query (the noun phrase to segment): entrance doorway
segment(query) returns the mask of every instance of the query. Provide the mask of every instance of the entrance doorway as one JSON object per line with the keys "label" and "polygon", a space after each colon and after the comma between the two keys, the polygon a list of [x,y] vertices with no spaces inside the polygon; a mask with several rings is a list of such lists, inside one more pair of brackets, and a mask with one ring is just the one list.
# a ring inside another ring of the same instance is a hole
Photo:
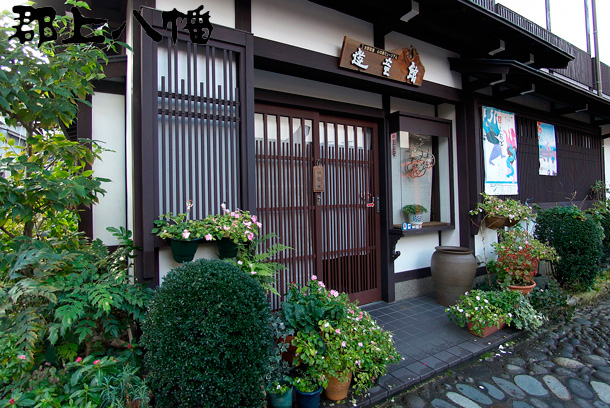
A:
{"label": "entrance doorway", "polygon": [[[363,304],[381,299],[379,195],[377,156],[377,125],[371,122],[322,115],[316,112],[261,105],[257,105],[255,117],[257,212],[263,225],[262,235],[274,231],[283,243],[294,249],[280,254],[278,260],[288,268],[279,275],[277,290],[283,295],[289,282],[304,284],[313,275],[324,281],[328,288],[348,293],[351,299]],[[274,297],[272,307],[279,307],[280,298]]]}

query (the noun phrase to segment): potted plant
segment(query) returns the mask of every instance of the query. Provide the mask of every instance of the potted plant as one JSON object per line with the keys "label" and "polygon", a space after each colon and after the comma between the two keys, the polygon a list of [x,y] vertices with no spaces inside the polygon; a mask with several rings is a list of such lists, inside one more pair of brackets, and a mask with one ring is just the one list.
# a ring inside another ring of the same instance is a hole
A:
{"label": "potted plant", "polygon": [[[357,304],[350,302],[347,294],[327,289],[314,275],[301,295],[311,300],[308,304],[312,310],[317,312],[315,325],[309,318],[304,319],[292,344],[296,346],[295,365],[305,364],[325,374],[326,379],[327,397],[337,400],[345,398],[352,376],[355,393],[362,393],[373,386],[375,379],[385,374],[388,365],[401,359],[399,353],[395,350],[391,334],[381,329],[368,313],[358,308]],[[303,314],[309,309],[299,309]]]}
{"label": "potted plant", "polygon": [[300,371],[298,375],[294,378],[293,382],[296,393],[297,408],[318,408],[320,404],[320,396],[324,386],[327,381],[325,376],[313,366],[309,366],[305,369]]}
{"label": "potted plant", "polygon": [[272,349],[269,363],[269,368],[265,376],[266,391],[269,397],[272,408],[292,408],[293,393],[292,380],[289,376],[290,368],[288,362],[281,356],[287,351],[289,344],[281,340],[294,333],[285,327],[279,316],[274,316],[272,323],[272,328],[273,334],[277,341],[271,345]]}
{"label": "potted plant", "polygon": [[188,262],[192,260],[197,249],[200,239],[212,240],[212,237],[202,221],[188,220],[189,213],[193,206],[192,201],[187,201],[187,212],[176,215],[170,213],[161,215],[154,223],[155,227],[150,231],[163,239],[169,239],[174,260],[179,263]]}
{"label": "potted plant", "polygon": [[461,327],[467,326],[470,332],[480,337],[485,337],[499,330],[509,324],[513,316],[512,312],[504,310],[497,305],[497,299],[496,292],[490,291],[472,290],[461,296],[460,300],[457,304],[446,309],[449,319]]}
{"label": "potted plant", "polygon": [[534,281],[534,277],[537,273],[538,264],[540,260],[544,260],[553,261],[558,259],[557,254],[554,248],[541,242],[536,239],[525,230],[519,229],[515,229],[505,232],[499,236],[500,241],[492,244],[498,257],[497,261],[498,277],[498,281],[502,287],[507,287],[512,290],[518,290],[525,294],[530,293],[536,285]]}
{"label": "potted plant", "polygon": [[514,199],[502,199],[496,196],[492,196],[482,193],[483,201],[476,206],[474,210],[470,211],[470,215],[477,215],[480,213],[485,213],[485,226],[490,229],[497,229],[506,226],[511,227],[516,225],[520,220],[533,218],[532,208]]}
{"label": "potted plant", "polygon": [[481,337],[485,337],[508,325],[512,326],[520,330],[535,330],[543,324],[544,317],[533,308],[527,297],[518,292],[506,290],[492,291],[472,290],[461,297],[460,301],[455,305],[445,310],[449,318],[461,327],[467,326],[472,333]]}
{"label": "potted plant", "polygon": [[419,204],[409,204],[402,207],[402,208],[405,213],[409,218],[409,222],[414,225],[423,225],[423,214],[429,211],[423,206]]}
{"label": "potted plant", "polygon": [[235,258],[237,255],[239,245],[251,243],[255,237],[259,232],[262,225],[258,220],[256,215],[249,214],[250,212],[238,209],[232,211],[226,208],[226,204],[221,204],[222,214],[208,215],[203,221],[208,228],[211,240],[217,241],[220,259]]}

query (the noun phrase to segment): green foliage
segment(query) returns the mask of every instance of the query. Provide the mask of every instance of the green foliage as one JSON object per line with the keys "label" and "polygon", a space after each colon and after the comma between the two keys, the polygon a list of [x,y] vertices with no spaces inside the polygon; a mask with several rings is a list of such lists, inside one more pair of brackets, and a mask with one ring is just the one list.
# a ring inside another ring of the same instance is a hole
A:
{"label": "green foliage", "polygon": [[524,330],[535,330],[543,324],[543,316],[534,310],[526,297],[519,292],[507,290],[493,291],[472,290],[461,296],[457,304],[446,309],[447,316],[459,326],[465,327],[468,323],[472,323],[472,331],[480,336],[486,327],[497,326],[503,322]]}
{"label": "green foliage", "polygon": [[289,343],[285,341],[289,336],[294,336],[294,331],[286,328],[279,316],[274,315],[271,325],[272,329],[272,335],[276,340],[275,344],[271,347],[268,370],[265,376],[265,388],[268,393],[277,394],[282,394],[292,387],[292,380],[289,375],[290,370],[290,366],[287,361],[282,358],[282,353],[288,352]]}
{"label": "green foliage", "polygon": [[599,222],[592,216],[584,213],[575,206],[565,206],[552,208],[538,213],[535,237],[542,242],[546,242],[555,248],[560,259],[554,263],[555,269],[555,277],[562,287],[566,289],[576,291],[589,289],[593,284],[600,270],[600,260],[602,252],[602,244],[603,230]]}
{"label": "green foliage", "polygon": [[334,325],[346,318],[347,314],[349,300],[346,294],[338,294],[338,297],[329,296],[329,292],[326,290],[323,282],[317,280],[317,278],[314,274],[305,286],[301,287],[293,283],[290,284],[289,289],[286,295],[286,300],[282,305],[282,319],[285,323],[287,327],[297,332],[311,332],[317,329],[320,321],[327,321]]}
{"label": "green foliage", "polygon": [[[17,336],[17,346],[30,360],[44,352],[46,361],[53,363],[72,359],[77,352],[88,354],[109,347],[121,339],[126,339],[129,327],[143,320],[146,304],[153,291],[139,284],[133,284],[127,272],[134,248],[131,239],[131,233],[122,228],[112,229],[124,245],[111,254],[100,241],[89,242],[77,234],[44,241],[23,237],[14,241],[15,251],[7,254],[0,263],[0,268],[8,278],[0,285],[0,331]],[[121,340],[118,344],[127,344]]]}
{"label": "green foliage", "polygon": [[419,204],[410,204],[402,207],[403,211],[407,214],[427,213],[428,211],[425,207]]}
{"label": "green foliage", "polygon": [[260,285],[233,266],[223,261],[199,259],[185,264],[169,272],[163,284],[155,294],[143,327],[142,343],[146,348],[145,363],[150,374],[147,378],[158,402],[163,406],[180,407],[262,407],[264,402],[263,383],[272,349],[271,315],[267,299]]}
{"label": "green foliage", "polygon": [[138,369],[126,364],[121,371],[104,376],[102,383],[101,401],[100,408],[133,408],[135,404],[139,404],[139,408],[148,408],[150,400],[151,394],[146,381],[137,375]]}
{"label": "green foliage", "polygon": [[545,289],[543,289],[536,287],[529,296],[529,299],[533,307],[546,318],[549,322],[556,322],[563,319],[570,320],[572,317],[574,311],[574,307],[568,304],[568,295],[559,285],[554,279],[550,279]]}
{"label": "green foliage", "polygon": [[[77,115],[79,101],[88,104],[85,97],[94,93],[91,81],[103,78],[103,65],[108,61],[104,50],[115,46],[107,36],[103,48],[91,43],[77,44],[62,44],[52,41],[44,43],[34,49],[38,42],[38,27],[36,23],[28,24],[35,33],[31,41],[22,44],[15,38],[8,40],[14,33],[13,20],[5,19],[0,28],[0,111],[9,126],[24,126],[29,136],[62,126],[69,126]],[[58,37],[68,36],[72,21],[71,17],[57,16],[53,23],[58,33]],[[95,30],[94,34],[104,34],[101,30]]]}
{"label": "green foliage", "polygon": [[[279,294],[273,285],[276,281],[276,275],[278,271],[285,269],[284,265],[278,262],[270,261],[274,256],[283,251],[293,249],[278,242],[271,244],[267,242],[271,239],[279,237],[273,233],[269,233],[253,241],[250,246],[240,245],[238,252],[237,259],[226,259],[225,261],[230,263],[237,267],[248,275],[257,280],[266,292],[271,292],[279,296]],[[260,249],[266,247],[265,251]]]}

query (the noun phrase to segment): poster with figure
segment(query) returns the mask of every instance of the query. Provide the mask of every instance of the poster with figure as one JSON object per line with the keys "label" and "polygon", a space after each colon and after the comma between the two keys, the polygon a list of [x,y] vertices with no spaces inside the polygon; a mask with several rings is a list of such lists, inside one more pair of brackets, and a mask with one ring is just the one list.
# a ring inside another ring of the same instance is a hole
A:
{"label": "poster with figure", "polygon": [[555,130],[553,125],[545,123],[537,122],[537,127],[539,150],[539,161],[540,165],[539,170],[539,175],[552,176],[557,176],[557,162],[556,141]]}
{"label": "poster with figure", "polygon": [[518,194],[517,164],[517,140],[515,128],[515,114],[503,111],[493,108],[484,106],[482,109],[483,146],[485,170],[485,193],[489,195],[514,195]]}

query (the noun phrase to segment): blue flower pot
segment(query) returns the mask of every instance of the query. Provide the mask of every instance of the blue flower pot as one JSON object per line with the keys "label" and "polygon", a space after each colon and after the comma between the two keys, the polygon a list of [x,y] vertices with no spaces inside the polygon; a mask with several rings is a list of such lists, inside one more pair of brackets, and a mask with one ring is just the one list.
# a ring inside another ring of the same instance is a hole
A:
{"label": "blue flower pot", "polygon": [[320,396],[323,389],[321,386],[317,391],[311,392],[303,392],[299,390],[295,387],[296,394],[297,408],[319,408],[320,402]]}
{"label": "blue flower pot", "polygon": [[270,404],[272,408],[292,408],[293,392],[293,388],[291,388],[283,394],[277,394],[269,393],[270,400]]}
{"label": "blue flower pot", "polygon": [[192,261],[197,250],[199,243],[199,239],[189,240],[181,240],[171,239],[171,244],[172,254],[174,259],[177,263],[181,263],[188,262]]}

